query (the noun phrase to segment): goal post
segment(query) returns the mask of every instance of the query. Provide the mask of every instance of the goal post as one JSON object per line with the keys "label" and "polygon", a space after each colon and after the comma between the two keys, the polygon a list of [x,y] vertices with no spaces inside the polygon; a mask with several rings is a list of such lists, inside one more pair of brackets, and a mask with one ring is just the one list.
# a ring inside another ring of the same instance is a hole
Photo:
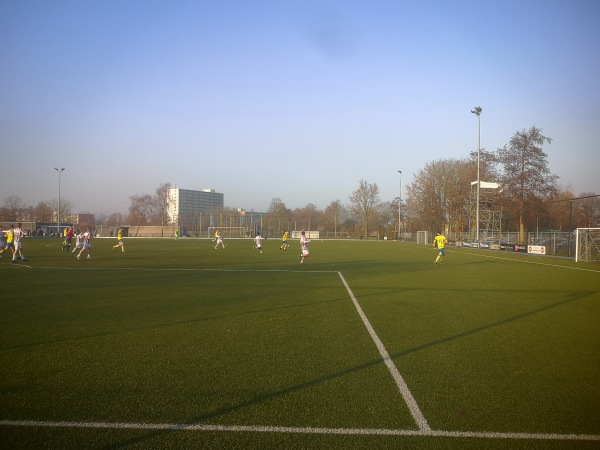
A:
{"label": "goal post", "polygon": [[417,231],[417,243],[420,244],[429,244],[429,235],[428,231]]}
{"label": "goal post", "polygon": [[582,261],[589,262],[600,262],[600,228],[577,228],[575,232],[576,242],[575,249],[576,247],[575,258],[576,262]]}
{"label": "goal post", "polygon": [[230,238],[246,238],[247,236],[246,227],[208,227],[208,234],[209,238],[214,239],[216,231],[218,230],[221,232],[221,236],[225,239]]}

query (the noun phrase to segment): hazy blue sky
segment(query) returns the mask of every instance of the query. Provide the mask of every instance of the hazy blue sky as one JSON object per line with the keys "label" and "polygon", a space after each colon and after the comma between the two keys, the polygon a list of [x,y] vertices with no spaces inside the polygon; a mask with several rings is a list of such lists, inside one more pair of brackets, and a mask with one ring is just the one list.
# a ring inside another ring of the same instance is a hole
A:
{"label": "hazy blue sky", "polygon": [[406,1],[295,0],[185,1],[170,0],[36,1],[4,1],[0,18],[0,140],[3,170],[0,179],[0,202],[8,195],[19,195],[30,205],[58,197],[58,175],[53,167],[64,167],[61,195],[74,203],[76,212],[127,212],[130,195],[152,193],[164,181],[185,189],[213,188],[225,194],[225,206],[264,211],[277,196],[291,209],[313,203],[322,210],[335,199],[346,203],[362,178],[379,186],[382,201],[398,197],[401,169],[403,188],[428,161],[464,157],[477,148],[477,118],[469,111],[481,105],[481,146],[491,151],[506,145],[515,132],[536,125],[554,142],[544,147],[560,185],[577,193],[600,190],[600,2],[596,0]]}

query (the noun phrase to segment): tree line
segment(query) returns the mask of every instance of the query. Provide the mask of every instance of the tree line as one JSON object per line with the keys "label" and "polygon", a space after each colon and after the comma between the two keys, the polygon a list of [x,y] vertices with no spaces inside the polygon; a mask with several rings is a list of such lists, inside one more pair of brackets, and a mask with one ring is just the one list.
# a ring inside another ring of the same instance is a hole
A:
{"label": "tree line", "polygon": [[[487,204],[479,206],[501,211],[502,230],[520,232],[520,242],[525,242],[525,231],[534,229],[545,230],[570,231],[577,227],[600,227],[600,197],[592,192],[584,192],[576,196],[567,189],[560,191],[557,183],[558,177],[550,172],[547,153],[542,148],[552,142],[539,128],[533,127],[515,133],[507,144],[493,152],[483,149],[472,152],[465,159],[445,159],[429,162],[415,174],[412,182],[406,186],[406,192],[401,205],[399,199],[381,200],[378,185],[361,179],[356,189],[349,195],[347,204],[338,199],[333,201],[322,211],[311,202],[302,208],[288,209],[281,198],[275,196],[264,213],[272,228],[319,230],[323,235],[374,236],[386,236],[392,238],[402,233],[413,233],[419,230],[465,233],[472,231],[473,216],[472,183],[477,180],[478,158],[480,181],[497,182],[500,188],[494,193],[493,205]],[[131,196],[128,214],[115,213],[96,215],[96,224],[111,226],[129,225],[133,226],[169,224],[168,207],[168,194],[171,184],[167,182],[159,185],[153,194]],[[56,219],[56,213],[60,208],[60,218],[67,218],[74,206],[66,199],[39,202],[35,207],[26,206],[19,196],[6,196],[0,215],[2,222],[30,221],[49,222]],[[220,218],[240,217],[237,209],[223,207],[204,212]],[[203,228],[210,226],[206,221]]]}
{"label": "tree line", "polygon": [[[568,190],[559,190],[557,183],[558,177],[550,172],[547,153],[543,152],[543,145],[551,143],[551,138],[545,136],[539,128],[533,127],[516,132],[507,144],[493,152],[482,149],[479,153],[479,172],[481,181],[496,182],[499,186],[493,197],[493,204],[480,204],[480,208],[491,208],[501,212],[503,230],[519,232],[519,242],[525,242],[525,232],[533,229],[569,231],[577,227],[600,227],[600,198],[593,193],[582,193],[577,197]],[[477,180],[477,151],[462,159],[452,159],[429,162],[416,175],[413,182],[407,186],[407,204],[409,228],[433,231],[456,232],[468,232],[473,219],[471,184]]]}

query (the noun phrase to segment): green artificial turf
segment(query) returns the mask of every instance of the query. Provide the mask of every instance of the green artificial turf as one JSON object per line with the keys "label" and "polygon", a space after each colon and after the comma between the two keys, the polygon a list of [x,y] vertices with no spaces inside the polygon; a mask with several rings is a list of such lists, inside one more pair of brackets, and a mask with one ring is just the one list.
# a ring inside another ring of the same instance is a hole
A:
{"label": "green artificial turf", "polygon": [[[215,250],[210,239],[125,239],[126,253],[111,249],[115,240],[94,239],[91,261],[60,251],[60,240],[28,239],[23,247],[29,260],[12,265],[5,253],[0,261],[4,283],[0,303],[0,421],[25,421],[20,425],[0,424],[0,438],[16,447],[85,448],[125,447],[296,448],[564,448],[598,446],[600,433],[600,266],[500,252],[448,248],[443,265],[434,266],[435,249],[408,243],[312,240],[311,257],[299,265],[297,241],[284,253],[276,240],[263,241],[264,256],[252,248],[252,240],[226,240],[226,248]],[[419,434],[420,429],[375,344],[380,339],[432,431],[527,434],[525,438],[449,437]],[[214,431],[123,428],[132,424],[212,425],[225,427]],[[531,438],[535,434],[588,436],[585,440]],[[354,297],[374,331],[371,335],[350,297]],[[389,430],[403,431],[399,436],[385,436]],[[259,432],[254,427],[274,427]]]}

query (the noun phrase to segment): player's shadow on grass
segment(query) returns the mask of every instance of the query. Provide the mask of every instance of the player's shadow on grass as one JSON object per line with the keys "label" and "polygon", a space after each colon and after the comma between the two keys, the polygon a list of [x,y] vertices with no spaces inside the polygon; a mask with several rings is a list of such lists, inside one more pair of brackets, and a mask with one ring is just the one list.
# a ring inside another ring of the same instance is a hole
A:
{"label": "player's shadow on grass", "polygon": [[[142,443],[148,440],[179,431],[185,431],[185,427],[203,423],[215,418],[264,402],[269,401],[341,378],[350,374],[377,366],[386,362],[379,358],[361,365],[310,381],[273,392],[260,395],[250,400],[202,414],[167,428],[157,430],[109,446],[106,448],[120,448]],[[573,293],[564,300],[486,325],[409,349],[389,356],[392,360],[410,355],[439,345],[443,345],[487,330],[508,324],[580,300],[594,294],[593,290],[584,292]]]}

